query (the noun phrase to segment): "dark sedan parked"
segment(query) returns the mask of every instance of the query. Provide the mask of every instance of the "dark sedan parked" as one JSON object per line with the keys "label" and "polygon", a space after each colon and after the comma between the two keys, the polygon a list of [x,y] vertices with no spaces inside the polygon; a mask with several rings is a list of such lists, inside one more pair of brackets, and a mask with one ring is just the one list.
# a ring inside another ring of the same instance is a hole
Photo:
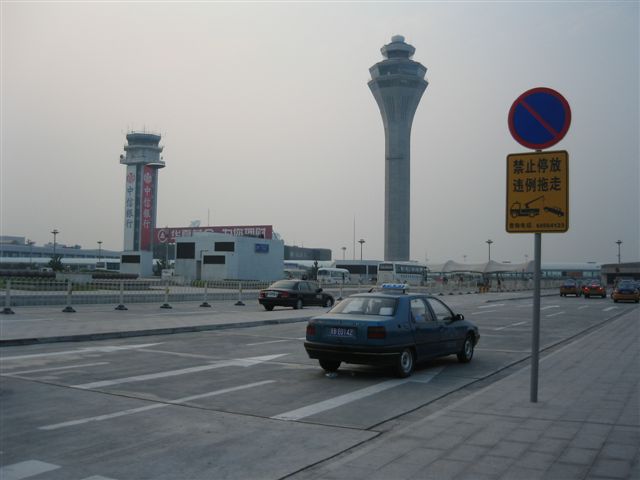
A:
{"label": "dark sedan parked", "polygon": [[258,301],[266,310],[271,311],[276,306],[292,307],[295,309],[300,309],[309,305],[317,305],[327,307],[331,307],[334,303],[334,298],[331,294],[324,292],[317,282],[304,280],[281,280],[274,283],[267,288],[260,291]]}
{"label": "dark sedan parked", "polygon": [[443,301],[427,295],[404,293],[404,290],[390,289],[384,291],[352,295],[342,301],[326,314],[312,318],[307,324],[305,348],[309,357],[318,360],[321,367],[330,373],[339,369],[341,362],[385,366],[393,366],[397,375],[404,378],[410,375],[416,363],[435,357],[456,354],[460,362],[466,363],[472,360],[475,347],[480,337],[477,327],[464,319],[463,315],[454,313]]}

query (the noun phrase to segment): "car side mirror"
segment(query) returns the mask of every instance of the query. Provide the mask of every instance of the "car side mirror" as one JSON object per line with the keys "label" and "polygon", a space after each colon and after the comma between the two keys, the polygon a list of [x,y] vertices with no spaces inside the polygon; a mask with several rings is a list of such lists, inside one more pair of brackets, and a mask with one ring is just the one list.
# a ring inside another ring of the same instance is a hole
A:
{"label": "car side mirror", "polygon": [[316,293],[319,293],[323,291],[323,290],[322,288],[318,288],[317,290],[316,288]]}
{"label": "car side mirror", "polygon": [[452,320],[453,321],[459,321],[464,320],[464,315],[462,314],[455,314]]}

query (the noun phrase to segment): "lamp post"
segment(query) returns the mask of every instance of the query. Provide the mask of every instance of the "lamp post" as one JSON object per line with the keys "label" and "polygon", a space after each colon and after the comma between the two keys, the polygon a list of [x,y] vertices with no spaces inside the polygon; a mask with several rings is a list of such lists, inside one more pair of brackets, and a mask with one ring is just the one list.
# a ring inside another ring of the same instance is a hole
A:
{"label": "lamp post", "polygon": [[488,244],[488,260],[490,263],[491,259],[491,244],[494,243],[491,239],[489,239],[485,242]]}
{"label": "lamp post", "polygon": [[32,258],[33,246],[35,243],[35,241],[27,239],[27,245],[29,245],[30,249],[30,269],[34,268],[33,267],[33,262]]}
{"label": "lamp post", "polygon": [[620,240],[618,240],[614,243],[616,243],[618,247],[618,255],[617,253],[618,259],[618,264],[622,263],[621,262],[621,244],[624,243]]}
{"label": "lamp post", "polygon": [[358,240],[358,243],[360,243],[360,259],[362,262],[363,256],[363,245],[365,242],[365,240],[361,238],[362,239]]}
{"label": "lamp post", "polygon": [[49,233],[53,234],[53,255],[55,258],[56,252],[56,237],[59,232],[57,229],[55,229]]}
{"label": "lamp post", "polygon": [[97,241],[98,247],[98,262],[101,262],[101,246],[103,242],[101,241]]}
{"label": "lamp post", "polygon": [[343,252],[343,260],[345,260],[346,250],[347,248],[344,246],[342,247],[341,248]]}

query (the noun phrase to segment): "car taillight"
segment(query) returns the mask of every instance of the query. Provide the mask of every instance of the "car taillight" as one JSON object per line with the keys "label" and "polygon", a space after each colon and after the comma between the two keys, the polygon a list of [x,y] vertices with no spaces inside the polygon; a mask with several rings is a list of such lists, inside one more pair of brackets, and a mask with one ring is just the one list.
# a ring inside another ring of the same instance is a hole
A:
{"label": "car taillight", "polygon": [[265,293],[261,291],[260,293],[259,291],[259,298],[265,298]]}
{"label": "car taillight", "polygon": [[289,293],[287,292],[279,292],[279,297],[281,298],[285,298],[289,297]]}
{"label": "car taillight", "polygon": [[386,330],[384,326],[370,326],[367,330],[367,338],[370,339],[382,339],[386,338]]}
{"label": "car taillight", "polygon": [[316,332],[316,329],[314,324],[308,324],[306,328],[306,335],[309,336],[315,336]]}

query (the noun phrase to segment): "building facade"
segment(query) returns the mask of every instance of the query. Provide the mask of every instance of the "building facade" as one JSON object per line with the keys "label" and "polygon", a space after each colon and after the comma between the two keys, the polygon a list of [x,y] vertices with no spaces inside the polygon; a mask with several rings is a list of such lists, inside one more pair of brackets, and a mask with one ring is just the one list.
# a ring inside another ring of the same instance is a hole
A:
{"label": "building facade", "polygon": [[176,237],[176,247],[175,274],[182,277],[187,281],[198,280],[242,280],[271,281],[283,278],[284,254],[284,244],[282,240],[253,237],[227,235],[218,233],[194,233],[191,237]]}

